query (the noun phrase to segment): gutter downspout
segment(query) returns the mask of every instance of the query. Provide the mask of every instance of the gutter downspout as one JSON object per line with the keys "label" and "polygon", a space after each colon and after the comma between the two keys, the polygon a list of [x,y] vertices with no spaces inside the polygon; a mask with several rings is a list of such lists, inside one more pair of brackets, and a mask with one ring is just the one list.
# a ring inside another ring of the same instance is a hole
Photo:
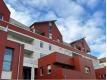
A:
{"label": "gutter downspout", "polygon": [[19,75],[20,67],[20,63],[21,51],[21,43],[20,45],[19,55],[18,62],[18,71],[17,76],[17,80],[19,80]]}

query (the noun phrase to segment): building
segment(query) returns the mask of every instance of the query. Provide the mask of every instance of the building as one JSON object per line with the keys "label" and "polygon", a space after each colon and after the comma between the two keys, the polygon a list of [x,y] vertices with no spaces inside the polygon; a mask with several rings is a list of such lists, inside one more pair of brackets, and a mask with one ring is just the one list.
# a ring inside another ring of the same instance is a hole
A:
{"label": "building", "polygon": [[23,79],[51,79],[49,78],[54,79],[86,79],[84,78],[90,79],[94,79],[96,78],[94,69],[94,65],[98,60],[97,58],[89,54],[86,54],[90,52],[90,49],[86,42],[84,38],[81,39],[73,42],[69,44],[64,42],[62,36],[60,32],[55,24],[55,20],[50,21],[36,22],[29,27],[28,27],[17,21],[11,18],[10,17],[11,12],[9,10],[6,6],[3,0],[0,0],[0,65],[0,79],[18,79],[16,80]]}
{"label": "building", "polygon": [[99,65],[96,65],[95,70],[96,78],[99,79],[105,79],[106,80],[106,58],[105,57],[100,59],[99,60]]}
{"label": "building", "polygon": [[95,79],[94,68],[92,63],[91,60],[89,60],[79,56],[72,57],[68,55],[63,54],[56,52],[54,52],[50,54],[39,59],[38,68],[37,78],[40,79],[56,79],[54,78],[59,79]]}

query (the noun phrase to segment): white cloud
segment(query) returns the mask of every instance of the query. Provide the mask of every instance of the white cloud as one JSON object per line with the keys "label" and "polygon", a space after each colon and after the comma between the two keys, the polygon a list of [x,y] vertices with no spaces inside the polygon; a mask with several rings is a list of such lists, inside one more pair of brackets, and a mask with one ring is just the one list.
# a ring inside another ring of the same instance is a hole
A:
{"label": "white cloud", "polygon": [[[86,23],[81,24],[82,20],[80,17],[70,16],[68,18],[64,19],[61,19],[65,21],[63,21],[63,25],[60,24],[62,23],[58,24],[58,26],[62,33],[64,38],[64,41],[68,42],[72,42],[73,41],[79,39],[83,37],[86,37],[86,39],[92,51],[97,51],[102,54],[97,54],[96,56],[100,57],[98,58],[104,57],[106,52],[105,49],[105,42],[103,42],[105,39],[105,35],[103,35],[103,29],[101,27],[104,23],[104,21],[102,17],[102,12],[98,11],[96,12],[88,18],[85,22]],[[95,53],[90,53],[93,54]]]}
{"label": "white cloud", "polygon": [[16,11],[13,7],[12,9],[11,5],[7,4],[7,6],[9,9],[11,13],[11,18],[12,18],[24,24],[29,25],[31,21],[30,15],[26,12],[20,11]]}
{"label": "white cloud", "polygon": [[41,21],[54,20],[58,19],[57,18],[54,12],[52,11],[48,11],[47,14],[44,14],[40,16],[38,20]]}
{"label": "white cloud", "polygon": [[[103,16],[103,12],[99,10],[96,10],[93,12],[86,10],[89,8],[93,10],[94,10],[94,8],[98,7],[100,0],[66,0],[23,0],[19,1],[23,3],[25,5],[19,7],[15,6],[20,10],[18,11],[10,5],[11,4],[17,5],[18,0],[14,0],[13,2],[7,0],[11,3],[9,4],[7,4],[11,12],[11,17],[27,25],[31,24],[33,18],[33,22],[36,21],[44,20],[48,20],[57,19],[58,21],[56,22],[58,26],[58,27],[61,32],[63,36],[64,41],[69,42],[71,42],[75,40],[79,39],[85,36],[88,43],[92,50],[96,50],[102,54],[98,56],[100,57],[105,56],[105,42],[101,42],[104,40],[105,40],[105,35],[103,34],[104,32],[101,26],[104,25],[104,21],[106,21],[101,17]],[[31,7],[30,9],[27,7]],[[85,8],[88,7],[87,9]]]}
{"label": "white cloud", "polygon": [[[100,44],[97,43],[97,44],[95,44],[90,46],[93,51],[97,51],[98,53],[96,53],[98,58],[102,58],[106,56],[106,43],[100,43]],[[99,54],[100,53],[100,54]]]}
{"label": "white cloud", "polygon": [[91,9],[94,9],[100,2],[100,0],[87,0],[89,1],[85,0],[76,0],[78,3],[86,6]]}
{"label": "white cloud", "polygon": [[[101,37],[102,36],[102,32],[103,32],[101,28],[99,27],[103,22],[102,18],[100,16],[102,15],[99,14],[98,16],[99,11],[97,12],[95,12],[89,19],[85,21],[86,22],[82,24],[83,19],[82,19],[79,17],[72,15],[74,16],[71,15],[65,19],[62,20],[64,20],[63,23],[64,25],[62,27],[66,26],[65,27],[67,28],[63,28],[66,30],[62,31],[61,29],[63,35],[64,35],[64,40],[68,42],[68,41],[72,42],[71,41],[78,39],[82,37],[86,37],[88,41],[91,41]],[[61,28],[60,27],[62,26],[59,25],[60,26],[58,26],[60,30]],[[70,37],[67,36],[69,34],[71,34]],[[67,39],[66,36],[68,37]]]}

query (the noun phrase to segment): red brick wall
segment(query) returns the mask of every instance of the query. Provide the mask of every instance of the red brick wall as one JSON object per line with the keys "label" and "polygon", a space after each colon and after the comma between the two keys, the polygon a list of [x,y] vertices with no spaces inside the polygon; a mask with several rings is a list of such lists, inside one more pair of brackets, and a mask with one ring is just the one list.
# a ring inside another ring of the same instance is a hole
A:
{"label": "red brick wall", "polygon": [[[53,53],[49,55],[44,57],[40,58],[38,64],[38,79],[64,79],[66,77],[68,79],[95,79],[95,77],[96,79],[94,70],[93,66],[92,61],[84,58],[78,57],[73,57],[73,60],[72,57],[59,53]],[[60,66],[53,65],[54,62],[59,62],[65,64],[73,65],[74,67],[74,69],[70,70],[72,69],[67,69],[59,67]],[[51,74],[47,74],[47,65],[50,64],[51,64],[52,68],[52,72]],[[44,69],[44,75],[42,76],[40,76],[40,72],[39,71],[40,67],[43,67]],[[90,73],[85,73],[85,68],[86,66],[90,68]]]}
{"label": "red brick wall", "polygon": [[[24,46],[19,44],[18,43],[7,40],[7,33],[2,31],[0,31],[0,65],[1,63],[0,70],[0,78],[1,76],[3,61],[4,53],[4,49],[7,47],[15,49],[14,50],[14,51],[12,59],[12,67],[11,65],[12,73],[12,79],[16,79],[17,77],[18,70],[19,58],[19,52],[20,54],[20,63],[19,68],[20,66],[19,71],[19,78],[22,79],[23,65],[24,49]],[[21,47],[21,52],[20,50]]]}
{"label": "red brick wall", "polygon": [[[24,50],[24,46],[17,43],[11,41],[7,41],[6,46],[7,47],[15,49],[14,50],[13,56],[12,59],[12,79],[16,79],[18,74],[18,66],[20,67],[19,70],[20,70],[19,74],[19,78],[23,79],[22,78],[23,66]],[[19,54],[20,56],[20,65],[19,63]],[[21,52],[20,50],[21,48]],[[18,65],[18,64],[19,64],[19,65]]]}
{"label": "red brick wall", "polygon": [[[49,25],[49,22],[45,22],[41,23],[35,24],[31,27],[35,26],[33,27],[40,31],[44,32],[46,37],[49,37],[48,29]],[[59,39],[61,43],[62,41],[62,36],[60,32],[56,26],[54,22],[50,22],[52,23],[52,40],[58,41],[56,40]]]}
{"label": "red brick wall", "polygon": [[106,74],[106,67],[98,69],[95,70],[96,76],[97,79],[101,79],[100,76],[102,74]]}
{"label": "red brick wall", "polygon": [[[88,79],[95,79],[96,77],[95,76],[95,72],[92,61],[84,58],[79,57],[75,57],[74,60],[75,70],[80,71],[83,75],[84,76],[80,76],[85,79],[85,78]],[[89,67],[90,71],[90,73],[86,74],[85,71],[85,67]]]}
{"label": "red brick wall", "polygon": [[[38,62],[38,71],[37,78],[40,79],[62,79],[63,78],[62,69],[58,67],[53,65],[54,62],[59,62],[63,63],[70,64],[70,62],[71,58],[69,56],[61,54],[63,55],[58,54],[60,53],[55,52],[47,56],[40,58]],[[47,74],[47,65],[48,65],[51,64],[52,68],[52,73],[51,74]],[[44,71],[44,75],[42,76],[40,76],[40,69],[39,71],[40,67],[43,67]],[[64,58],[64,57],[68,59],[66,61]],[[72,64],[72,61],[71,62]]]}
{"label": "red brick wall", "polygon": [[10,17],[10,13],[7,7],[3,1],[4,0],[0,0],[0,15],[1,13],[4,17],[4,21],[10,22],[9,21]]}
{"label": "red brick wall", "polygon": [[62,36],[60,32],[54,22],[53,25],[53,30],[52,28],[53,39],[57,41],[58,38],[60,41],[61,42],[63,42]]}
{"label": "red brick wall", "polygon": [[72,44],[71,42],[71,46],[77,49],[76,46],[81,48],[81,50],[80,51],[84,53],[90,52],[90,49],[84,38],[81,39],[76,41],[75,40]]}
{"label": "red brick wall", "polygon": [[[78,53],[88,56],[88,54],[83,54],[85,53],[78,51],[80,50],[75,49],[71,46],[68,46],[64,45],[61,43],[56,42],[44,37],[33,33],[34,32],[28,31],[26,30],[12,25],[10,24],[7,25],[10,27],[8,28],[18,32],[28,35],[34,38],[36,38],[42,40],[51,44],[53,44],[66,49],[73,51],[77,53]],[[8,23],[2,22],[0,22],[0,26],[4,26],[4,28],[7,24]],[[90,55],[89,57],[91,57]]]}
{"label": "red brick wall", "polygon": [[0,30],[0,78],[1,76],[2,69],[3,61],[4,52],[5,48],[7,39],[7,33]]}

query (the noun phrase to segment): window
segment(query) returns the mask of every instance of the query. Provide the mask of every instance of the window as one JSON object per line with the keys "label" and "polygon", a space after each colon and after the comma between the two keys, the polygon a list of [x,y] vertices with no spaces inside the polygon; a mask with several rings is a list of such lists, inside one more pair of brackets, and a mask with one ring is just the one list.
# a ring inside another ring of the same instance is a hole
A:
{"label": "window", "polygon": [[51,66],[50,63],[47,67],[47,74],[51,74]]}
{"label": "window", "polygon": [[43,76],[43,67],[40,67],[40,76]]}
{"label": "window", "polygon": [[49,26],[52,26],[52,24],[53,23],[49,22]]}
{"label": "window", "polygon": [[40,47],[43,48],[43,42],[40,41]]}
{"label": "window", "polygon": [[3,20],[3,17],[0,13],[0,20]]}
{"label": "window", "polygon": [[49,44],[49,50],[53,49],[52,48],[51,44],[50,46]]}
{"label": "window", "polygon": [[52,35],[53,34],[49,33],[49,39],[52,39]]}
{"label": "window", "polygon": [[48,30],[48,32],[51,33],[52,31],[51,32],[51,27],[49,25]]}
{"label": "window", "polygon": [[104,78],[102,79],[106,78],[106,74],[101,74],[100,77],[101,79]]}
{"label": "window", "polygon": [[52,23],[49,23],[48,30],[49,33],[53,32],[52,31]]}
{"label": "window", "polygon": [[60,38],[61,37],[57,36],[57,42],[60,42]]}
{"label": "window", "polygon": [[80,46],[76,46],[76,49],[81,50],[81,47]]}
{"label": "window", "polygon": [[57,38],[57,42],[60,42],[59,38],[58,40]]}
{"label": "window", "polygon": [[46,56],[46,54],[40,53],[40,58]]}
{"label": "window", "polygon": [[13,49],[9,48],[6,48],[5,51],[4,56],[3,67],[3,71],[10,71],[11,70],[11,66],[12,58]]}
{"label": "window", "polygon": [[85,67],[85,73],[90,73],[90,68],[89,67]]}

